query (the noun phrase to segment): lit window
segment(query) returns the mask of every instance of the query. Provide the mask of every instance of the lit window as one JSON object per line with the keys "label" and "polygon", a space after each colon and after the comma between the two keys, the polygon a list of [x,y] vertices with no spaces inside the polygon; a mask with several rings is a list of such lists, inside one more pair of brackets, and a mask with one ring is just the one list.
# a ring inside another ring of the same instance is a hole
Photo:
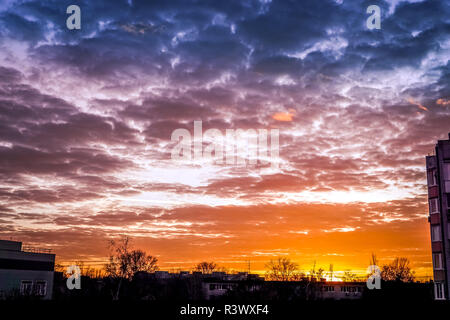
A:
{"label": "lit window", "polygon": [[441,241],[441,232],[439,224],[431,227],[431,237],[432,241]]}
{"label": "lit window", "polygon": [[23,295],[31,295],[32,291],[32,281],[28,280],[22,280],[21,282],[20,293]]}
{"label": "lit window", "polygon": [[430,199],[429,202],[429,208],[430,214],[437,213],[439,212],[438,203],[438,199],[436,198],[432,199]]}
{"label": "lit window", "polygon": [[437,300],[441,300],[445,299],[444,292],[444,287],[443,283],[437,282],[434,283],[435,287],[435,299]]}
{"label": "lit window", "polygon": [[434,253],[433,256],[433,265],[435,270],[439,270],[443,269],[442,262],[442,254],[440,253]]}

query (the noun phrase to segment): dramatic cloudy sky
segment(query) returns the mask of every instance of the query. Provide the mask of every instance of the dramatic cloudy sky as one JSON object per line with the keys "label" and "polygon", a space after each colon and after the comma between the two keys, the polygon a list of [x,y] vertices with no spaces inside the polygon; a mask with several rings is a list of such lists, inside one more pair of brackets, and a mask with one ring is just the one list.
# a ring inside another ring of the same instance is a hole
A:
{"label": "dramatic cloudy sky", "polygon": [[[0,5],[0,238],[22,240],[25,244],[52,247],[61,262],[81,260],[100,265],[107,255],[107,240],[125,233],[134,237],[134,244],[158,256],[162,268],[189,268],[200,260],[213,260],[232,269],[245,269],[249,259],[253,270],[264,270],[264,263],[275,256],[288,256],[308,270],[315,260],[320,267],[334,262],[334,270],[366,270],[372,251],[384,262],[398,256],[409,257],[418,273],[431,275],[431,258],[427,217],[424,156],[432,151],[436,139],[445,139],[450,131],[450,9],[448,1],[274,1],[266,0],[212,1],[133,0],[123,1],[3,1]],[[193,120],[202,120],[204,129],[280,129],[278,167],[217,165],[209,161],[172,161],[172,131],[181,127],[193,133]],[[366,7],[378,3],[382,13],[381,30],[366,29]],[[81,30],[66,29],[66,7],[77,3],[81,9]]]}

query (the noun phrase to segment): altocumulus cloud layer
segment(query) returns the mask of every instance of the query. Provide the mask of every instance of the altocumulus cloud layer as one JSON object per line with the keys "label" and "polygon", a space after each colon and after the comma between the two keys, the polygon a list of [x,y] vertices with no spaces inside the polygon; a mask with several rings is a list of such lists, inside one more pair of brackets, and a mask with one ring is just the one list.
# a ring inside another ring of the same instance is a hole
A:
{"label": "altocumulus cloud layer", "polygon": [[[106,238],[126,233],[134,236],[136,243],[158,255],[164,266],[188,266],[201,259],[212,258],[233,268],[242,268],[249,259],[262,263],[276,255],[289,255],[303,264],[335,262],[335,268],[365,269],[371,252],[377,252],[383,260],[402,254],[411,258],[420,273],[430,271],[424,163],[424,156],[432,150],[434,141],[445,138],[450,128],[450,37],[449,4],[444,1],[403,1],[381,2],[382,17],[381,30],[366,29],[368,1],[128,1],[76,1],[82,12],[82,30],[66,30],[66,8],[72,1],[5,1],[0,6],[0,235],[38,244],[49,244],[63,261],[79,259],[100,261],[105,255]],[[210,163],[182,163],[171,161],[171,132],[178,128],[193,129],[193,120],[203,120],[203,129],[280,129],[279,168],[218,166]]]}

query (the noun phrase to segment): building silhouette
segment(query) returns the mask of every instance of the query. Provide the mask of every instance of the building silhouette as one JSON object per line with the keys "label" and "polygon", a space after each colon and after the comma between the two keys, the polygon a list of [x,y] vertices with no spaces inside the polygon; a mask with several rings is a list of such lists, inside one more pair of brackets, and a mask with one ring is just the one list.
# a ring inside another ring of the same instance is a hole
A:
{"label": "building silhouette", "polygon": [[30,297],[42,299],[51,299],[52,297],[54,274],[55,255],[50,253],[50,249],[43,249],[28,247],[23,247],[21,242],[14,241],[0,240],[0,299],[11,296],[22,297]]}
{"label": "building silhouette", "polygon": [[435,150],[435,155],[426,156],[426,162],[429,206],[429,218],[431,238],[433,268],[434,284],[434,293],[435,299],[440,300],[450,299],[450,294],[449,290],[450,284],[450,228],[449,220],[450,214],[450,132],[449,135],[449,140],[439,140],[436,145]]}

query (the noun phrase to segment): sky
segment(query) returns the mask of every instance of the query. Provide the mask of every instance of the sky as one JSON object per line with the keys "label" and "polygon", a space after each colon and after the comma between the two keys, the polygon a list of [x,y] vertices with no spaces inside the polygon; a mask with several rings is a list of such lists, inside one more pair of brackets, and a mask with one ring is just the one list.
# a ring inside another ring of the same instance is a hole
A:
{"label": "sky", "polygon": [[[308,271],[315,262],[318,267],[365,272],[373,252],[384,263],[398,256],[408,257],[420,277],[432,274],[426,189],[425,156],[433,151],[437,139],[446,139],[450,130],[450,4],[445,1],[286,1],[255,0],[245,1],[142,1],[3,1],[0,5],[0,238],[22,241],[28,245],[52,248],[59,262],[84,261],[89,265],[101,266],[108,254],[108,240],[125,235],[132,236],[134,246],[158,257],[160,269],[190,269],[198,262],[210,259],[231,270],[248,270],[263,272],[265,263],[277,257],[288,257]],[[279,130],[279,151],[271,160],[276,166],[261,163],[241,165],[217,163],[209,159],[174,160],[171,153],[177,142],[171,138],[175,129],[185,129],[194,135],[194,121],[202,121],[203,130],[216,129],[224,135],[227,129]],[[81,30],[68,30],[66,8],[73,3],[81,8]],[[381,29],[368,30],[366,7],[374,3],[381,7]]]}

